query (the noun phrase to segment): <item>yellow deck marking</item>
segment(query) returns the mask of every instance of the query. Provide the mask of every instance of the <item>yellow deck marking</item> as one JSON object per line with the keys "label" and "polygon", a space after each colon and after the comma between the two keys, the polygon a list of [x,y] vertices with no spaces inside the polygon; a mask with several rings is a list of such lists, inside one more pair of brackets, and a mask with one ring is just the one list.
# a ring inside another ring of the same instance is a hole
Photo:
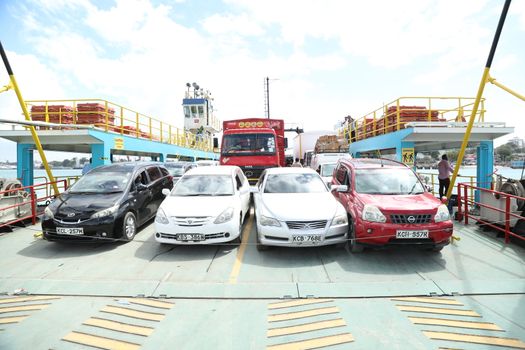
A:
{"label": "yellow deck marking", "polygon": [[0,304],[18,303],[23,302],[36,301],[45,300],[49,300],[60,299],[60,297],[50,296],[26,296],[22,297],[4,298],[0,299]]}
{"label": "yellow deck marking", "polygon": [[242,241],[240,246],[237,252],[236,259],[234,265],[230,274],[229,281],[230,284],[236,284],[242,263],[242,259],[247,246],[253,222],[253,213],[251,213],[247,223],[244,228],[242,232]]}
{"label": "yellow deck marking", "polygon": [[0,324],[6,324],[17,323],[23,320],[28,317],[30,316],[28,315],[19,315],[21,316],[5,317],[1,317],[0,320]]}
{"label": "yellow deck marking", "polygon": [[146,312],[127,308],[111,306],[107,306],[100,310],[103,312],[110,313],[139,319],[155,321],[160,321],[164,318],[165,314]]}
{"label": "yellow deck marking", "polygon": [[101,328],[109,329],[112,330],[127,333],[143,336],[148,336],[152,334],[155,328],[133,325],[100,318],[91,318],[83,322],[83,324]]}
{"label": "yellow deck marking", "polygon": [[315,309],[296,312],[276,314],[270,315],[268,317],[268,322],[275,322],[289,320],[304,318],[312,316],[322,315],[327,314],[338,313],[339,311],[337,307],[327,307],[325,308],[319,308]]}
{"label": "yellow deck marking", "polygon": [[402,297],[400,298],[393,298],[390,300],[399,301],[413,302],[426,303],[435,304],[454,305],[463,306],[463,304],[453,299],[439,298],[414,297]]}
{"label": "yellow deck marking", "polygon": [[46,308],[46,307],[51,304],[45,303],[47,304],[36,304],[19,306],[3,307],[0,308],[0,314],[5,313],[22,311],[26,311],[39,310]]}
{"label": "yellow deck marking", "polygon": [[90,346],[102,349],[115,350],[135,350],[140,349],[140,345],[138,344],[123,341],[102,337],[79,332],[71,332],[62,339],[66,341],[72,342],[77,344]]}
{"label": "yellow deck marking", "polygon": [[128,302],[133,304],[137,304],[147,306],[158,308],[167,309],[171,309],[174,305],[174,303],[157,300],[153,299],[136,298],[132,298],[128,299],[124,299]]}
{"label": "yellow deck marking", "polygon": [[402,311],[416,312],[429,313],[455,315],[475,317],[482,317],[474,311],[470,310],[464,310],[444,308],[426,307],[413,306],[401,305],[395,305]]}
{"label": "yellow deck marking", "polygon": [[282,302],[272,303],[268,305],[268,309],[278,309],[292,307],[306,305],[313,304],[330,302],[334,300],[332,299],[299,299],[297,300],[286,301]]}
{"label": "yellow deck marking", "polygon": [[455,320],[435,318],[431,318],[413,317],[409,316],[408,318],[415,324],[434,325],[474,329],[492,330],[497,331],[504,331],[495,324],[486,322],[476,322]]}
{"label": "yellow deck marking", "polygon": [[488,345],[503,346],[521,349],[525,349],[525,343],[518,339],[513,338],[509,338],[486,336],[466,334],[455,333],[445,332],[423,331],[424,334],[429,338],[439,340],[446,340],[463,342]]}
{"label": "yellow deck marking", "polygon": [[352,335],[349,333],[345,333],[336,335],[323,337],[300,341],[280,344],[269,346],[268,345],[267,350],[288,350],[309,349],[313,349],[352,342],[354,340]]}
{"label": "yellow deck marking", "polygon": [[335,320],[330,320],[310,323],[293,326],[278,328],[269,329],[267,333],[267,337],[273,337],[277,336],[295,334],[299,333],[303,333],[317,330],[333,328],[344,326],[347,325],[343,319],[333,319]]}

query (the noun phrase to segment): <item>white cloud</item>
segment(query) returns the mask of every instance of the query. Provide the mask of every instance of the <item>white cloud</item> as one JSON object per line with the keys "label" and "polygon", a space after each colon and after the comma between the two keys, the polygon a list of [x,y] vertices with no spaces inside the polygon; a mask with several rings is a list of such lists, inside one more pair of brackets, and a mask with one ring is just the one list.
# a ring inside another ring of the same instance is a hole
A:
{"label": "white cloud", "polygon": [[251,18],[245,14],[237,15],[228,14],[224,15],[219,14],[215,14],[201,21],[205,30],[214,35],[220,35],[231,34],[243,36],[261,36],[264,32],[263,28],[252,18]]}

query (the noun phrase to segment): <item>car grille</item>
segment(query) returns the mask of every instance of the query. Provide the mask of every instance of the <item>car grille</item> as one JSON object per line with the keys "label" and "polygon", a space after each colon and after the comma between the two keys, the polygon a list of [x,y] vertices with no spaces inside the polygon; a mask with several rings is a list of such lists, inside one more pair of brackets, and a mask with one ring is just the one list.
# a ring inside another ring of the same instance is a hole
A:
{"label": "car grille", "polygon": [[390,216],[392,223],[397,224],[427,224],[431,222],[431,214],[392,214]]}
{"label": "car grille", "polygon": [[210,217],[171,217],[171,218],[173,222],[174,223],[179,226],[201,226],[207,223]]}
{"label": "car grille", "polygon": [[316,221],[286,221],[286,223],[289,229],[305,230],[320,229],[325,228],[327,223],[327,220],[318,220]]}

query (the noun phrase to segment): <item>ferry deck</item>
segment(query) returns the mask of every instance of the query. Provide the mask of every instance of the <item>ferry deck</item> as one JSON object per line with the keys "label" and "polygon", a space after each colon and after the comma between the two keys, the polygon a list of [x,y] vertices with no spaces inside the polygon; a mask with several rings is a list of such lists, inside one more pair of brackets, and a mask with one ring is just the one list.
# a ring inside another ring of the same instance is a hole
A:
{"label": "ferry deck", "polygon": [[0,281],[0,348],[5,349],[228,349],[498,349],[525,349],[525,249],[518,244],[507,244],[493,233],[480,230],[475,224],[465,225],[455,222],[455,236],[460,238],[438,254],[413,247],[397,247],[354,254],[334,246],[307,248],[275,248],[259,253],[255,245],[255,227],[252,214],[244,224],[242,245],[180,246],[160,245],[154,241],[154,223],[146,224],[131,243],[68,244],[47,242],[41,239],[39,224],[4,233],[0,237],[2,247]]}

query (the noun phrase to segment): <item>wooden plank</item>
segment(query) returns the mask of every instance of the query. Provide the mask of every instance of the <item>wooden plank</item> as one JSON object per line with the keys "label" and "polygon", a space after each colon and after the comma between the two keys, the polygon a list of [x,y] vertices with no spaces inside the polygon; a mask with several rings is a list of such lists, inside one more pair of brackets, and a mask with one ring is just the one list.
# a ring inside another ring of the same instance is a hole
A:
{"label": "wooden plank", "polygon": [[4,317],[0,317],[0,324],[9,324],[16,323],[20,322],[26,318],[30,316],[28,315],[19,315],[21,316]]}
{"label": "wooden plank", "polygon": [[267,337],[272,337],[286,335],[309,332],[317,330],[334,328],[343,326],[347,325],[343,319],[339,318],[340,319],[329,320],[310,323],[286,327],[277,328],[269,329],[267,333]]}
{"label": "wooden plank", "polygon": [[45,304],[36,304],[28,305],[16,306],[4,307],[0,307],[0,314],[5,313],[23,311],[27,311],[40,310],[45,308],[49,305],[51,304],[47,303]]}
{"label": "wooden plank", "polygon": [[344,333],[331,336],[316,338],[301,341],[272,345],[267,347],[267,350],[287,350],[310,349],[315,349],[335,345],[353,342],[354,341],[353,336],[349,333]]}
{"label": "wooden plank", "polygon": [[25,296],[23,297],[3,298],[0,299],[0,304],[5,304],[16,303],[33,301],[50,300],[60,299],[60,297],[52,296]]}
{"label": "wooden plank", "polygon": [[393,298],[390,300],[399,301],[413,302],[426,303],[433,304],[454,305],[463,306],[463,304],[453,299],[443,298],[418,297],[401,297],[399,298]]}
{"label": "wooden plank", "polygon": [[125,333],[133,334],[143,336],[148,336],[152,334],[155,328],[135,325],[119,322],[114,321],[100,318],[93,317],[83,322],[83,324],[101,328],[103,328]]}
{"label": "wooden plank", "polygon": [[270,322],[274,322],[290,320],[304,318],[314,316],[327,314],[338,313],[339,311],[337,307],[328,307],[324,308],[320,308],[302,311],[296,312],[277,314],[269,315],[268,320]]}
{"label": "wooden plank", "polygon": [[429,318],[415,317],[409,316],[408,318],[415,324],[434,325],[450,327],[466,328],[473,329],[478,329],[500,331],[504,331],[495,324],[486,322],[478,322],[455,320],[435,318]]}
{"label": "wooden plank", "polygon": [[90,346],[102,349],[113,350],[136,350],[140,349],[140,345],[138,344],[123,341],[89,334],[74,331],[65,336],[62,340],[82,345]]}
{"label": "wooden plank", "polygon": [[455,341],[469,343],[488,345],[499,346],[504,346],[508,347],[521,349],[525,349],[525,343],[518,339],[513,338],[509,338],[477,335],[446,332],[442,332],[428,331],[424,330],[423,332],[427,337],[431,339],[442,340]]}
{"label": "wooden plank", "polygon": [[124,299],[128,302],[132,304],[135,304],[157,308],[166,309],[171,309],[174,305],[174,303],[163,301],[153,299],[139,298],[131,298],[129,299]]}
{"label": "wooden plank", "polygon": [[334,300],[330,299],[299,299],[297,300],[286,301],[282,302],[272,303],[268,305],[268,309],[276,309],[292,307],[306,305],[322,303],[330,302]]}
{"label": "wooden plank", "polygon": [[120,315],[139,319],[155,321],[160,321],[164,318],[164,314],[148,312],[141,311],[128,308],[111,306],[107,306],[100,310],[102,312]]}
{"label": "wooden plank", "polygon": [[470,310],[451,309],[447,308],[422,307],[418,306],[396,305],[401,311],[413,312],[430,313],[441,314],[454,315],[463,316],[478,317],[482,317],[474,311]]}

